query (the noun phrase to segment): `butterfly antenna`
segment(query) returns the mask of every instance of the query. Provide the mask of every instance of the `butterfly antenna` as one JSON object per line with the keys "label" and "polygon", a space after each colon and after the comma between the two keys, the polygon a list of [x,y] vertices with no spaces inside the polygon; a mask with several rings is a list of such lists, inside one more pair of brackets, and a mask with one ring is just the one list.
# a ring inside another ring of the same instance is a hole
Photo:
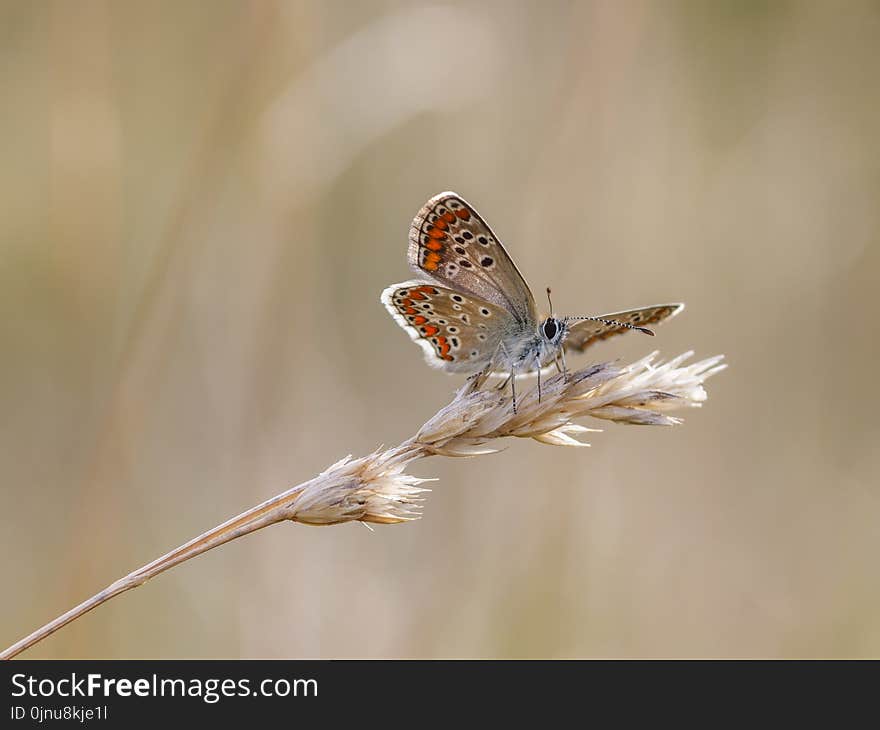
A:
{"label": "butterfly antenna", "polygon": [[601,322],[605,324],[623,328],[626,329],[636,330],[651,336],[654,336],[654,332],[647,328],[641,327],[618,321],[594,317],[567,317],[565,321],[584,321],[584,320]]}
{"label": "butterfly antenna", "polygon": [[550,312],[550,317],[553,318],[553,308],[551,296],[551,291],[550,287],[547,287],[546,290]]}

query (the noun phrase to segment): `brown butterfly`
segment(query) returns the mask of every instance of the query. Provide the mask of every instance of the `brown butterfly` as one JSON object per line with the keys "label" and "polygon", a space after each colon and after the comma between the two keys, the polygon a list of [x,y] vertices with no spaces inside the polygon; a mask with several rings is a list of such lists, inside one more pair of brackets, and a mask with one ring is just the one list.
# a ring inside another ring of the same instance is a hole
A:
{"label": "brown butterfly", "polygon": [[475,209],[454,192],[445,192],[431,198],[417,214],[410,229],[408,255],[410,266],[429,280],[413,280],[392,285],[384,290],[380,299],[395,319],[423,349],[427,364],[451,373],[474,374],[486,371],[509,375],[512,384],[516,375],[538,371],[540,396],[540,371],[553,363],[565,373],[564,354],[568,351],[581,352],[594,343],[633,329],[654,335],[646,326],[672,317],[685,307],[680,303],[649,306],[593,317],[539,317],[532,292],[500,241]]}

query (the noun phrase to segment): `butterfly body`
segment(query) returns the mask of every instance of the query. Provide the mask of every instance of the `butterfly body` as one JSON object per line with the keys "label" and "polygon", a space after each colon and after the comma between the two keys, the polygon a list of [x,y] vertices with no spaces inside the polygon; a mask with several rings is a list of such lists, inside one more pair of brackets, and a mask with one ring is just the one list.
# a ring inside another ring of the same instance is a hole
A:
{"label": "butterfly body", "polygon": [[390,286],[382,294],[382,302],[395,319],[423,349],[428,365],[451,373],[474,374],[485,370],[512,376],[536,372],[561,360],[567,350],[582,351],[597,341],[635,328],[653,334],[645,326],[675,315],[683,308],[682,304],[659,305],[595,317],[539,317],[531,290],[497,237],[473,207],[454,192],[445,192],[431,198],[417,214],[410,229],[408,257],[411,267],[426,279],[408,281]]}
{"label": "butterfly body", "polygon": [[497,369],[506,372],[522,373],[541,369],[555,362],[559,354],[566,331],[564,322],[548,316],[535,330],[512,331],[507,338],[503,338],[500,356],[497,360]]}

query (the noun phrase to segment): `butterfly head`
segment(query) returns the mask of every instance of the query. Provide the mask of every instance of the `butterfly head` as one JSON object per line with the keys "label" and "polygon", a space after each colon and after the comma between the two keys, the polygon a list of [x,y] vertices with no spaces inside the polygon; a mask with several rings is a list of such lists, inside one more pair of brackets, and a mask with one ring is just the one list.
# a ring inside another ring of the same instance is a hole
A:
{"label": "butterfly head", "polygon": [[539,325],[539,333],[542,338],[546,350],[555,351],[561,344],[567,333],[568,327],[566,319],[558,319],[554,317],[551,293],[551,289],[547,287],[546,292],[550,309],[550,315]]}
{"label": "butterfly head", "polygon": [[539,332],[545,343],[551,346],[558,346],[563,340],[567,330],[567,325],[565,320],[557,319],[551,315],[542,322],[539,328]]}

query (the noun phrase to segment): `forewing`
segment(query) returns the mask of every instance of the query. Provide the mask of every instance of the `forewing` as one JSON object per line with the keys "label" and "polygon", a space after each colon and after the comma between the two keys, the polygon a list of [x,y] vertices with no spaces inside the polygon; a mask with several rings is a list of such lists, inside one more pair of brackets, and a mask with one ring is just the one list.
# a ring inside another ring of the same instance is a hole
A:
{"label": "forewing", "polygon": [[477,373],[496,356],[501,335],[513,322],[511,315],[502,308],[473,295],[423,281],[410,281],[392,285],[383,291],[381,300],[394,318],[422,348],[428,365],[453,373]]}
{"label": "forewing", "polygon": [[684,304],[677,303],[651,306],[602,315],[596,319],[610,320],[621,324],[610,324],[592,320],[586,320],[570,325],[564,344],[565,350],[581,352],[594,343],[632,330],[621,325],[629,325],[639,327],[647,327],[661,322],[677,314],[684,309]]}
{"label": "forewing", "polygon": [[431,198],[423,207],[415,218],[410,229],[408,259],[413,269],[448,287],[470,294],[506,310],[522,323],[537,324],[537,317],[534,301],[529,287],[499,240],[475,209],[454,192],[444,192]]}

